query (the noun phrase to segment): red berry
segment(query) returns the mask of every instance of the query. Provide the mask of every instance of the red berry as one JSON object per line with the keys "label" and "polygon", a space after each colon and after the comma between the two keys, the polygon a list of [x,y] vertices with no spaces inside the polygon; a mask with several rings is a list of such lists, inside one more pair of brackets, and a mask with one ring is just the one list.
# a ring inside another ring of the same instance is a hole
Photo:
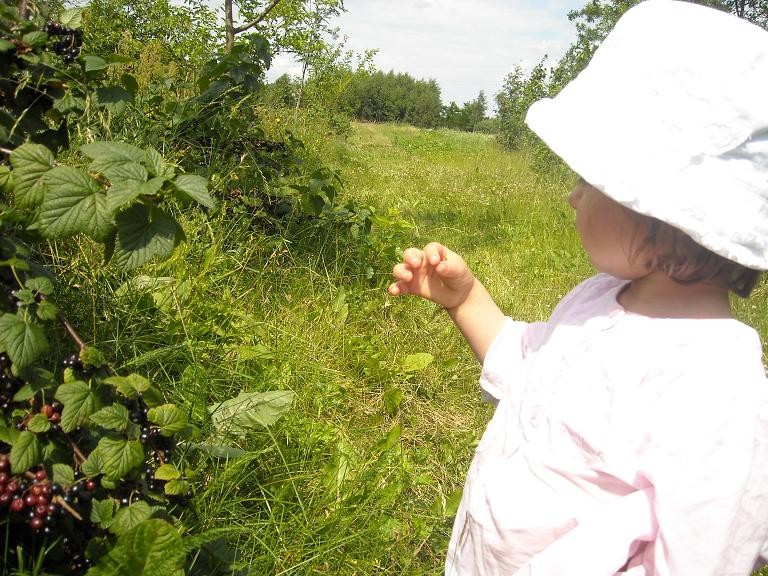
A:
{"label": "red berry", "polygon": [[4,506],[9,504],[10,503],[12,499],[12,495],[10,493],[6,492],[2,492],[1,494],[0,492],[0,506]]}
{"label": "red berry", "polygon": [[7,484],[10,478],[10,475],[6,472],[0,472],[0,484]]}
{"label": "red berry", "polygon": [[59,412],[55,412],[49,417],[49,421],[53,424],[57,424],[60,423],[61,419],[61,415]]}
{"label": "red berry", "polygon": [[33,494],[26,494],[28,495],[24,496],[23,501],[26,506],[35,506],[37,503],[37,499],[38,497]]}
{"label": "red berry", "polygon": [[44,520],[40,517],[34,517],[29,521],[30,526],[33,530],[37,531],[41,530],[44,526]]}
{"label": "red berry", "polygon": [[85,487],[88,491],[92,492],[97,489],[97,485],[95,481],[91,479],[90,479],[85,482]]}
{"label": "red berry", "polygon": [[49,503],[49,499],[42,495],[38,497],[37,498],[37,506],[47,506]]}
{"label": "red berry", "polygon": [[11,501],[10,507],[13,512],[19,513],[23,511],[25,507],[24,499],[20,498],[16,498]]}
{"label": "red berry", "polygon": [[54,411],[52,406],[48,404],[44,404],[40,409],[40,413],[47,417],[49,419],[54,412]]}
{"label": "red berry", "polygon": [[42,482],[47,479],[47,474],[45,470],[41,469],[35,473],[35,480],[38,482]]}
{"label": "red berry", "polygon": [[30,489],[30,493],[36,497],[42,495],[42,486],[37,484],[34,484]]}
{"label": "red berry", "polygon": [[42,517],[47,515],[47,505],[41,505],[39,504],[35,507],[34,512],[35,510],[35,515],[39,517]]}

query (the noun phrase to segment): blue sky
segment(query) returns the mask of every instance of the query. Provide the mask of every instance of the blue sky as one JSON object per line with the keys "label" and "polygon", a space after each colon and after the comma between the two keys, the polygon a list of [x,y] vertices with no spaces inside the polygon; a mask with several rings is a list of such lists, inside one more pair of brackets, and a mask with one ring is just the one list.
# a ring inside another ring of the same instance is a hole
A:
{"label": "blue sky", "polygon": [[[346,12],[332,22],[346,38],[346,47],[360,53],[367,49],[379,49],[374,61],[377,68],[383,71],[407,72],[416,79],[435,79],[441,87],[443,103],[455,101],[459,104],[475,99],[483,89],[491,106],[496,92],[500,90],[505,76],[518,64],[527,69],[534,65],[547,53],[551,62],[557,61],[575,38],[575,28],[567,18],[568,11],[581,8],[588,0],[345,0]],[[269,74],[270,80],[284,73],[298,75],[301,69],[286,56],[277,56]]]}

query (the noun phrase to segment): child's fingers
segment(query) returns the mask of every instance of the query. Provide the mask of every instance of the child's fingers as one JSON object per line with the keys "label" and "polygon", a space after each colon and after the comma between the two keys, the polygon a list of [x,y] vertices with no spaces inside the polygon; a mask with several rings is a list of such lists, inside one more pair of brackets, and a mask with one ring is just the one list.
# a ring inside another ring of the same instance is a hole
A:
{"label": "child's fingers", "polygon": [[399,281],[403,281],[407,282],[413,280],[413,273],[410,267],[405,263],[398,263],[393,267],[392,274],[395,279]]}
{"label": "child's fingers", "polygon": [[439,243],[435,242],[431,242],[424,247],[424,255],[427,261],[431,266],[436,267],[446,258],[448,251],[446,247]]}
{"label": "child's fingers", "polygon": [[424,256],[424,252],[419,249],[411,247],[406,249],[403,253],[403,262],[410,267],[415,269],[421,267],[423,260]]}

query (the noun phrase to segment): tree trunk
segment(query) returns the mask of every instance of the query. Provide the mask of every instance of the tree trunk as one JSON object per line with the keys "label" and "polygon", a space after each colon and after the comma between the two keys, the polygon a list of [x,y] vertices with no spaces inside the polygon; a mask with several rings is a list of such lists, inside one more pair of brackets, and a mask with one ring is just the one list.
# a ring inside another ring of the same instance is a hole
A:
{"label": "tree trunk", "polygon": [[235,26],[233,16],[233,0],[224,0],[225,14],[226,51],[229,53],[233,49],[235,35],[245,31],[257,25],[268,16],[271,11],[278,5],[281,0],[272,0],[258,16],[252,20],[240,26]]}

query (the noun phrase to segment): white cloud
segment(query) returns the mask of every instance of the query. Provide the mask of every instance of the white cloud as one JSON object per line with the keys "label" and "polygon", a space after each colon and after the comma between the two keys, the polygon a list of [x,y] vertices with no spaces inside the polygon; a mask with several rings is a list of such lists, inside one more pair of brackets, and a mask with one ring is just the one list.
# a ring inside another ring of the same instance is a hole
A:
{"label": "white cloud", "polygon": [[[454,101],[460,104],[474,99],[482,89],[491,104],[506,75],[517,65],[528,68],[536,64],[548,53],[551,63],[560,58],[575,37],[574,27],[567,19],[567,11],[580,8],[587,0],[346,0],[345,5],[347,11],[332,23],[347,38],[346,47],[359,53],[374,48],[379,51],[373,61],[379,70],[405,72],[418,79],[435,79],[441,88],[443,103]],[[278,57],[269,75],[272,79],[290,70],[291,64]]]}

